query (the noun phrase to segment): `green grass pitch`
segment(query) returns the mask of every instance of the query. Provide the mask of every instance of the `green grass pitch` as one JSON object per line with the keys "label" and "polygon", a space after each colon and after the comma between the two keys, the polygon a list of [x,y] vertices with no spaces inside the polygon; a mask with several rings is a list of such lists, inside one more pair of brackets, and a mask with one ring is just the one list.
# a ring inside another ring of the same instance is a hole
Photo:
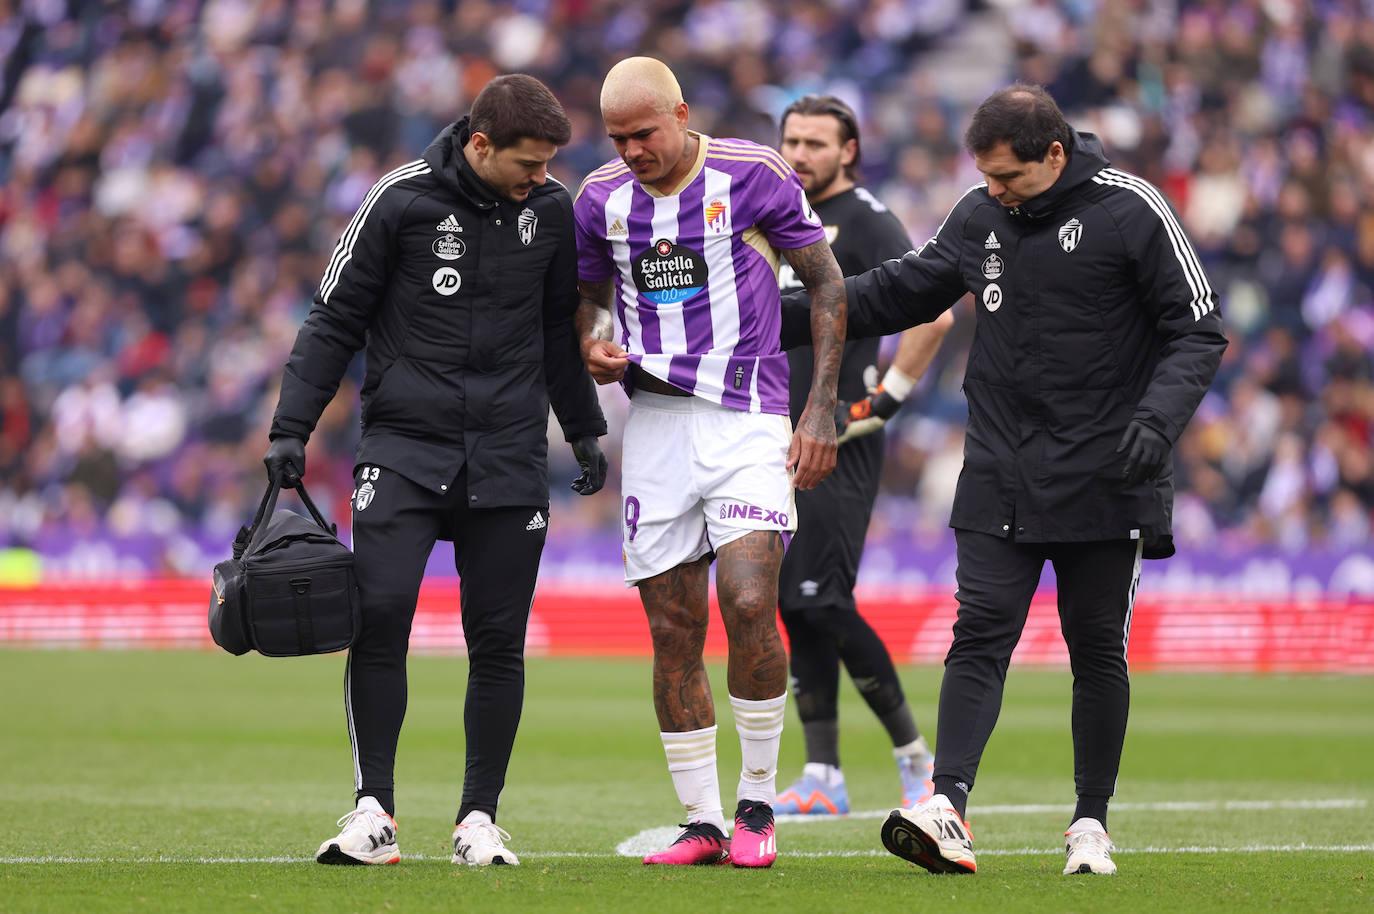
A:
{"label": "green grass pitch", "polygon": [[[780,860],[769,870],[646,868],[633,853],[680,820],[651,708],[649,660],[531,659],[525,712],[499,817],[522,866],[468,869],[449,864],[449,840],[463,769],[462,703],[467,663],[452,657],[412,657],[410,709],[400,745],[397,794],[402,864],[375,868],[321,867],[311,854],[352,804],[352,771],[342,710],[342,655],[281,661],[198,652],[0,651],[0,787],[0,912],[505,912],[928,912],[1371,911],[1374,896],[1374,681],[1366,677],[1301,678],[1136,674],[1132,718],[1111,825],[1120,873],[1115,877],[1062,877],[1062,836],[1073,802],[1067,672],[1011,669],[1002,718],[985,755],[969,813],[980,872],[966,877],[933,876],[884,852],[877,838],[881,817],[897,798],[896,774],[884,733],[850,686],[843,687],[841,748],[855,813],[847,818],[779,823]],[[740,762],[720,664],[710,667],[718,705],[720,771],[728,808]],[[917,721],[933,736],[939,668],[902,670]],[[779,780],[791,781],[804,759],[794,710],[789,708]]]}

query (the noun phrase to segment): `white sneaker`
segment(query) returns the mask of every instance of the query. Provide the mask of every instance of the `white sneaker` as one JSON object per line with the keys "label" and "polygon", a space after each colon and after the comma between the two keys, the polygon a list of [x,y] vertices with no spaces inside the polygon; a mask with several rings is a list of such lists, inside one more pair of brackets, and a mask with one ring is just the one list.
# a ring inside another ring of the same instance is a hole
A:
{"label": "white sneaker", "polygon": [[926,753],[921,753],[896,758],[902,790],[901,807],[911,808],[930,799],[933,794],[933,755]]}
{"label": "white sneaker", "polygon": [[451,862],[472,865],[519,865],[518,857],[503,845],[503,840],[510,840],[511,835],[491,822],[480,822],[468,825],[460,824],[456,826],[453,835],[454,853]]}
{"label": "white sneaker", "polygon": [[375,864],[396,864],[400,859],[397,838],[397,825],[394,819],[385,813],[371,797],[363,797],[357,808],[339,819],[336,824],[341,828],[339,835],[324,842],[316,853],[317,862],[324,864],[358,865]]}
{"label": "white sneaker", "polygon": [[975,873],[976,869],[971,832],[945,795],[937,793],[928,800],[909,809],[903,808],[893,809],[881,828],[881,840],[887,850],[934,873]]}
{"label": "white sneaker", "polygon": [[1102,824],[1096,819],[1084,817],[1076,820],[1065,834],[1067,861],[1063,875],[1088,874],[1113,875],[1118,869],[1109,855],[1115,848]]}

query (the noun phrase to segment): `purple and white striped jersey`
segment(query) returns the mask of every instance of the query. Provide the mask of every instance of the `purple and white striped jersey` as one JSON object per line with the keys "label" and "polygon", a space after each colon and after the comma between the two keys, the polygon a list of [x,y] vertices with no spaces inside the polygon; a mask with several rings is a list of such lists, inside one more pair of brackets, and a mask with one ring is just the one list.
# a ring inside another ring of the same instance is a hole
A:
{"label": "purple and white striped jersey", "polygon": [[779,249],[797,249],[826,239],[795,173],[773,149],[745,140],[701,137],[694,167],[679,192],[666,196],[642,185],[619,158],[590,173],[574,203],[580,280],[599,283],[615,276],[615,339],[646,372],[700,397],[745,412],[788,414],[788,359],[780,348]]}

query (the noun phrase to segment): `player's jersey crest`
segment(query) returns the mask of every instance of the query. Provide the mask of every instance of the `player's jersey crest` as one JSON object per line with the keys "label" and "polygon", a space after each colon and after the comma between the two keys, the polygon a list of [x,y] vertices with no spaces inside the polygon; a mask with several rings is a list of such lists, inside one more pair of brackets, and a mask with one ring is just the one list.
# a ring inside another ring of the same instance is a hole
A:
{"label": "player's jersey crest", "polygon": [[718,198],[713,198],[704,206],[704,214],[707,227],[718,234],[723,233],[729,229],[728,209],[727,204]]}

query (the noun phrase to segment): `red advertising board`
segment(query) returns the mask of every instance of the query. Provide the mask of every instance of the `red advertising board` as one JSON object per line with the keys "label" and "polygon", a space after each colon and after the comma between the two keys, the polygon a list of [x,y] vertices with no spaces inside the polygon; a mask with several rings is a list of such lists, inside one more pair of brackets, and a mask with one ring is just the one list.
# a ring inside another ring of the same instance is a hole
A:
{"label": "red advertising board", "polygon": [[[1129,655],[1133,667],[1221,671],[1374,673],[1374,598],[1257,599],[1211,595],[1188,597],[1173,594],[1138,600],[1131,624]],[[214,648],[206,627],[209,587],[204,582],[181,580],[118,580],[0,588],[0,647],[120,649],[127,648]],[[594,587],[541,586],[534,601],[527,642],[530,655],[649,655],[650,641],[636,591],[613,585]],[[940,663],[948,646],[956,607],[950,594],[859,592],[860,607],[900,663]],[[463,652],[457,581],[440,581],[423,586],[412,636],[412,651],[435,653]],[[1036,665],[1067,665],[1052,594],[1036,596],[1013,662]],[[726,652],[723,627],[714,608],[706,651],[718,657]]]}

